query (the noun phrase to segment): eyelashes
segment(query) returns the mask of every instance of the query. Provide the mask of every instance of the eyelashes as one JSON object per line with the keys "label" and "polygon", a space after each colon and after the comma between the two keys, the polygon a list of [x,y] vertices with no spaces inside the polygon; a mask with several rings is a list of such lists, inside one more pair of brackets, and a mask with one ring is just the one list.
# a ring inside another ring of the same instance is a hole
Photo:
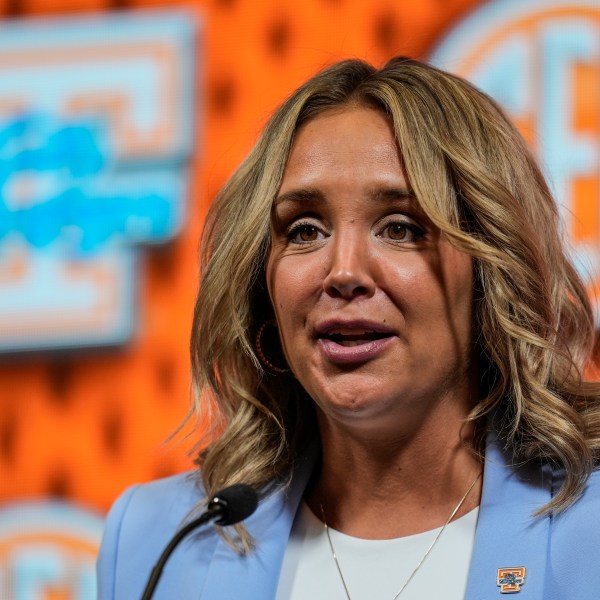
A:
{"label": "eyelashes", "polygon": [[295,223],[288,228],[286,232],[286,237],[288,242],[298,244],[305,244],[318,241],[320,239],[324,239],[325,235],[314,223],[300,221]]}
{"label": "eyelashes", "polygon": [[[378,237],[389,240],[392,242],[403,244],[415,243],[419,241],[426,235],[426,231],[414,222],[402,219],[393,219],[383,224],[377,233]],[[304,245],[314,243],[322,240],[331,235],[326,232],[318,225],[310,221],[296,221],[286,229],[285,234],[288,243],[299,245]]]}
{"label": "eyelashes", "polygon": [[414,223],[406,221],[395,221],[385,225],[384,230],[388,235],[382,236],[392,241],[403,243],[414,243],[422,239],[425,235],[425,230]]}

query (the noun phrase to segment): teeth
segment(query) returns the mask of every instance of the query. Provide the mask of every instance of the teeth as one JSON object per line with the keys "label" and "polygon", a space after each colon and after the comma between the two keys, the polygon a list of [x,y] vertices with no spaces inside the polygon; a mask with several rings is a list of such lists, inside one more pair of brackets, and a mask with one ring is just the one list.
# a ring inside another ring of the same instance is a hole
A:
{"label": "teeth", "polygon": [[375,330],[368,330],[346,329],[336,329],[328,332],[329,335],[350,335],[354,336],[375,333]]}
{"label": "teeth", "polygon": [[345,333],[330,333],[324,337],[342,345],[357,345],[367,343],[382,338],[389,337],[390,334],[380,333],[370,330],[360,333],[353,329],[351,333],[349,333],[345,329]]}

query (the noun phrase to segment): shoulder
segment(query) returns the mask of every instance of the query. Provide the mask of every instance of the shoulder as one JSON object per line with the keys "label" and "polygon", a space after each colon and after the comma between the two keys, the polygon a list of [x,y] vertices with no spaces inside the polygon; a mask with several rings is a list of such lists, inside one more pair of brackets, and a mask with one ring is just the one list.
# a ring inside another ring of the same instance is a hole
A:
{"label": "shoulder", "polygon": [[[200,597],[210,599],[235,598],[246,600],[275,596],[281,563],[296,511],[314,464],[313,455],[308,452],[298,459],[291,478],[263,491],[259,508],[244,523],[256,541],[257,547],[251,554],[242,556],[235,553],[218,534],[214,527],[206,527],[186,537],[175,549],[163,572],[154,597],[166,599]],[[130,488],[116,501],[108,516],[98,562],[98,600],[128,600],[141,597],[152,569],[172,537],[191,516],[190,512],[205,500],[204,490],[197,482],[199,478],[197,473],[181,475]],[[189,590],[197,590],[196,596]]]}
{"label": "shoulder", "polygon": [[[133,508],[135,513],[141,517],[154,515],[158,513],[164,515],[165,510],[177,520],[183,519],[204,497],[204,490],[199,483],[199,477],[197,472],[190,471],[184,473],[157,480],[144,484],[134,486],[125,491],[115,504],[115,509],[123,508],[130,512]],[[169,522],[175,520],[170,518]]]}
{"label": "shoulder", "polygon": [[585,531],[585,537],[589,539],[591,533],[596,532],[600,533],[600,520],[596,519],[600,512],[600,470],[596,469],[592,473],[580,498],[569,508],[553,517],[554,527],[566,535],[576,536],[579,530]]}
{"label": "shoulder", "polygon": [[600,513],[600,471],[596,470],[590,476],[583,494],[574,504],[564,511],[551,517],[551,535],[548,556],[550,571],[551,589],[555,590],[557,598],[573,597],[582,598],[597,598],[597,589],[600,589],[600,546],[598,542],[600,535],[600,521],[597,517]]}
{"label": "shoulder", "polygon": [[151,570],[166,545],[193,510],[204,499],[204,491],[198,483],[197,473],[189,472],[149,483],[130,487],[116,501],[108,514],[97,565],[98,577],[99,600],[116,598],[139,597]]}
{"label": "shoulder", "polygon": [[189,514],[204,498],[204,490],[198,485],[196,474],[192,472],[182,474],[131,487],[118,498],[108,515],[106,529],[118,527],[120,538],[142,532],[147,537],[150,533],[158,539],[168,538],[178,529]]}
{"label": "shoulder", "polygon": [[587,485],[582,497],[583,505],[593,505],[597,511],[600,506],[600,467],[597,467],[592,473],[587,483]]}

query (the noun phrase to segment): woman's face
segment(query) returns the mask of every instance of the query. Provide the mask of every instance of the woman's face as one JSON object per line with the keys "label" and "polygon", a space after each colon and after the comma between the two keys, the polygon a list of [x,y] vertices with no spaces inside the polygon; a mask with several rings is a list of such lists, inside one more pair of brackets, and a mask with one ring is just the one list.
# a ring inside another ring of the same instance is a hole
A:
{"label": "woman's face", "polygon": [[423,419],[450,402],[468,402],[471,385],[470,361],[471,349],[473,269],[471,258],[453,247],[425,216],[405,179],[392,128],[384,114],[369,108],[352,107],[328,112],[303,125],[296,137],[273,210],[272,243],[267,265],[267,285],[279,328],[285,356],[294,374],[330,421],[363,428],[397,427],[398,423]]}

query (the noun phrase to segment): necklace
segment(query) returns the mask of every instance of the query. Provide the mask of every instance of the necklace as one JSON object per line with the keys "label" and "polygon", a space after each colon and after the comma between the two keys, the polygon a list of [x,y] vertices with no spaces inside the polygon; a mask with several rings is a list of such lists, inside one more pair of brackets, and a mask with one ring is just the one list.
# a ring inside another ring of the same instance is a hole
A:
{"label": "necklace", "polygon": [[[460,509],[475,485],[481,476],[481,471],[470,485],[465,493],[431,543],[415,568],[410,574],[392,600],[397,600],[402,593],[414,577],[429,555],[437,543],[446,528]],[[320,507],[323,523],[333,558],[342,584],[344,588],[347,599],[352,600],[344,577],[339,562],[330,534],[329,527],[327,523],[324,507],[320,502]]]}

